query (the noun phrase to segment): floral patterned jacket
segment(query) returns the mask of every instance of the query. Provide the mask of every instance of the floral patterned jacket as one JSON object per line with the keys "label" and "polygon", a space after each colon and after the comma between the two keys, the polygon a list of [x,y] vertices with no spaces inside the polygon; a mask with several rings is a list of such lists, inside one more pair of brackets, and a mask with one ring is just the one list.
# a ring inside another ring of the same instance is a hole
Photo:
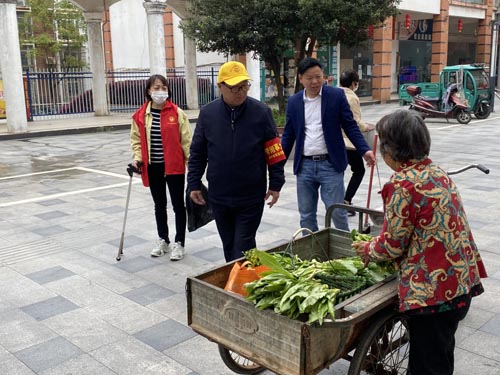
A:
{"label": "floral patterned jacket", "polygon": [[470,230],[458,190],[447,174],[428,158],[422,161],[405,163],[394,173],[382,191],[385,210],[384,224],[380,235],[365,246],[365,253],[374,261],[395,259],[399,274],[399,291],[400,311],[414,310],[424,307],[437,306],[469,293],[473,287],[480,284],[480,278],[487,276],[484,266]]}

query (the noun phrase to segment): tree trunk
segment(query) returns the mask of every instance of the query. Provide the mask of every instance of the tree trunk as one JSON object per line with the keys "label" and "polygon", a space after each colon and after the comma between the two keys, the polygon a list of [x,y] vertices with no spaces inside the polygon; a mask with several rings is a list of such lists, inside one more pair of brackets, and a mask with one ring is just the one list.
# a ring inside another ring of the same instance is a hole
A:
{"label": "tree trunk", "polygon": [[[295,61],[295,66],[297,67],[299,62],[306,57],[311,57],[313,52],[316,41],[316,37],[309,37],[305,35],[296,38],[294,57]],[[296,93],[300,91],[303,87],[300,82],[298,78],[298,71],[297,73],[295,83],[295,87],[294,92]],[[307,42],[309,38],[309,43]]]}
{"label": "tree trunk", "polygon": [[272,70],[274,74],[278,97],[278,108],[280,113],[285,113],[285,105],[284,90],[283,85],[281,79],[281,63],[282,57],[270,58],[269,62]]}
{"label": "tree trunk", "polygon": [[[297,67],[299,62],[304,58],[305,54],[305,44],[307,40],[307,37],[303,36],[298,36],[296,39],[295,44],[294,59],[295,67]],[[299,81],[298,77],[298,73],[296,69],[295,83],[294,88],[294,93],[296,93],[301,90],[302,86]]]}

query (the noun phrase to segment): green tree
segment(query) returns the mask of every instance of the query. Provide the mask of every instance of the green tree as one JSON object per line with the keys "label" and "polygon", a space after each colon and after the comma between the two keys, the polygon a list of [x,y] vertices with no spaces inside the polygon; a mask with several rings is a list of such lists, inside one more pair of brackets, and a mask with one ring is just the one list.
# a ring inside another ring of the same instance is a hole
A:
{"label": "green tree", "polygon": [[30,51],[31,56],[40,61],[44,61],[50,64],[59,61],[61,69],[68,68],[77,68],[85,66],[85,62],[81,60],[82,50],[87,40],[86,29],[86,23],[82,11],[74,5],[68,0],[30,0],[29,4],[31,8],[31,12],[25,14],[25,16],[19,27],[20,33],[20,41],[24,44],[31,44],[35,47]]}
{"label": "green tree", "polygon": [[[228,0],[190,0],[189,5],[191,16],[182,22],[181,27],[185,34],[196,41],[198,49],[205,52],[215,51],[229,55],[254,52],[269,65],[275,77],[281,77],[281,65],[285,51],[293,46],[296,65],[307,53],[310,57],[313,48],[305,49],[309,37],[310,44],[336,45],[337,41],[350,46],[357,45],[368,38],[368,26],[379,25],[388,17],[396,14],[400,0],[249,0],[240,3]],[[284,104],[283,87],[280,79],[277,80],[279,111],[284,112]]]}

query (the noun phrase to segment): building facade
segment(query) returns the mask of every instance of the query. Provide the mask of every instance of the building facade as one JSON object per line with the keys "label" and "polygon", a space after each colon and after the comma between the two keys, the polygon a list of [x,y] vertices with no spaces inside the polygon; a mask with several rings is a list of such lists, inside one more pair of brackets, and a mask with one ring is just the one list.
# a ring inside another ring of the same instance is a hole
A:
{"label": "building facade", "polygon": [[[354,57],[360,55],[358,50],[346,56],[340,51],[341,61],[351,58],[354,66],[359,67],[363,74],[362,79],[366,82],[365,87],[371,86],[371,97],[382,102],[389,100],[391,93],[397,92],[399,85],[407,82],[438,81],[440,72],[445,66],[469,63],[482,63],[490,67],[492,47],[493,21],[498,8],[498,0],[403,0],[399,6],[400,15],[386,20],[384,24],[374,29],[372,54],[366,53],[366,58],[357,63]],[[368,90],[359,94],[370,94]],[[493,66],[495,72],[497,67]]]}
{"label": "building facade", "polygon": [[[498,0],[402,0],[399,6],[399,14],[372,29],[371,39],[359,46],[350,48],[339,46],[318,49],[318,57],[326,64],[326,75],[330,78],[328,83],[335,85],[339,74],[345,69],[352,68],[357,70],[361,80],[358,92],[359,96],[371,96],[376,100],[387,101],[392,93],[396,93],[402,83],[414,82],[437,81],[443,66],[477,62],[490,66],[491,60],[492,23],[498,10]],[[147,18],[143,2],[135,0],[122,0],[113,4],[106,10],[102,23],[105,64],[105,71],[128,70],[146,70],[150,68],[150,59],[147,26]],[[185,67],[185,39],[179,27],[182,18],[172,10],[167,1],[164,16],[165,64],[167,68]],[[244,59],[254,78],[252,90],[260,90],[252,93],[255,97],[266,99],[273,97],[273,77],[265,73],[265,67],[249,57]],[[196,52],[196,62],[197,66],[219,65],[229,58],[221,54]],[[295,70],[291,56],[284,61],[282,81],[288,82],[288,93],[294,83]],[[25,0],[18,0],[18,18],[29,9]],[[23,66],[29,65],[26,51],[31,46],[22,47]]]}
{"label": "building facade", "polygon": [[[499,0],[402,0],[399,6],[399,15],[386,19],[383,24],[369,29],[370,39],[356,47],[334,46],[317,46],[313,55],[318,58],[323,65],[327,84],[337,85],[340,73],[347,69],[356,69],[360,78],[360,84],[357,92],[358,96],[370,96],[383,102],[389,100],[391,95],[397,93],[401,84],[412,82],[433,82],[439,80],[439,74],[445,66],[472,63],[481,63],[489,67],[491,62],[493,23],[498,7]],[[285,86],[285,96],[293,94],[296,70],[294,64],[294,53],[292,49],[286,53],[283,63],[281,79]],[[264,65],[262,74],[261,99],[272,103],[276,97],[275,77]]]}
{"label": "building facade", "polygon": [[[105,25],[105,44],[106,70],[141,69],[150,69],[148,43],[147,20],[142,1],[132,0],[122,0],[110,6],[107,13],[108,21]],[[169,7],[168,3],[163,16],[164,22],[164,31],[166,64],[167,68],[185,67],[184,38],[179,26],[180,17]],[[225,62],[224,56],[217,53],[202,53],[198,52],[196,58],[198,66],[203,66]]]}

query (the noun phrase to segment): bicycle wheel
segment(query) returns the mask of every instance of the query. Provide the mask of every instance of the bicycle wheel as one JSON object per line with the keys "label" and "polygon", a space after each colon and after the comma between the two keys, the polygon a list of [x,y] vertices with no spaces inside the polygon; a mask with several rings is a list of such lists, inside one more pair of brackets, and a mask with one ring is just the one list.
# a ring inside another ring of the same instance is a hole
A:
{"label": "bicycle wheel", "polygon": [[239,355],[238,353],[234,352],[219,344],[219,352],[222,359],[225,365],[231,370],[236,373],[241,374],[257,374],[265,370],[265,368],[243,356]]}
{"label": "bicycle wheel", "polygon": [[353,357],[349,368],[348,375],[372,374],[375,375],[407,375],[409,352],[409,334],[407,317],[401,314],[392,311],[391,313],[380,316],[365,332],[361,337]]}

